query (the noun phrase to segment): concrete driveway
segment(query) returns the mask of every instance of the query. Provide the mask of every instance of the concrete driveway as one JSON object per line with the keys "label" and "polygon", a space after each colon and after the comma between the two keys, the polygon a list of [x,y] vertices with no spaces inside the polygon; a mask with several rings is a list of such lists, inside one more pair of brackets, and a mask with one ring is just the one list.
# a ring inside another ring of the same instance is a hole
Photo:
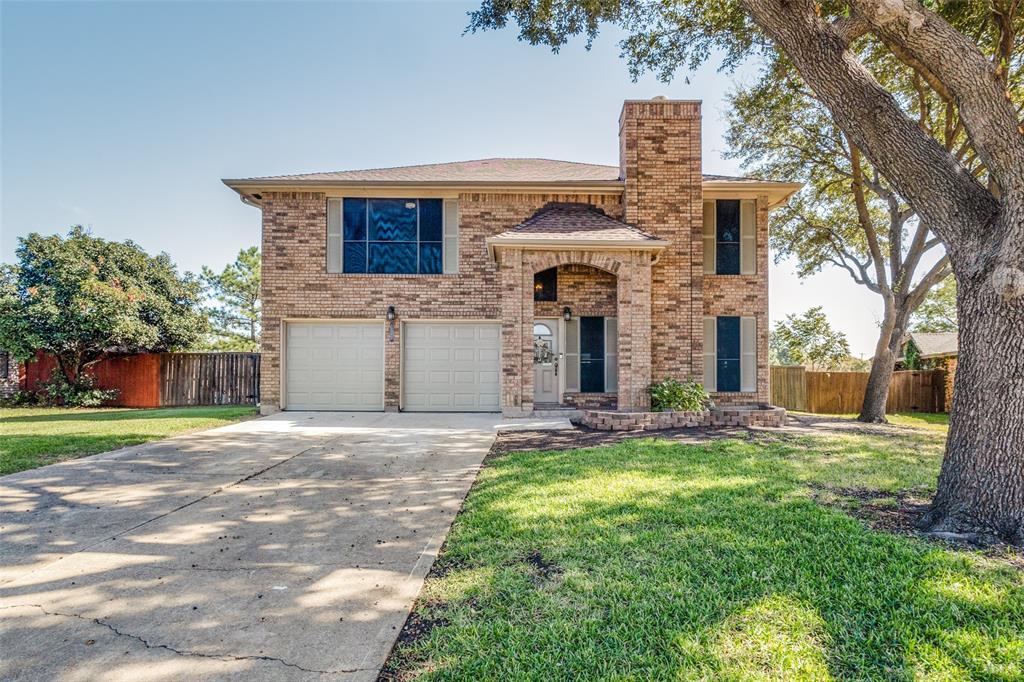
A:
{"label": "concrete driveway", "polygon": [[377,675],[502,419],[495,415],[286,413],[0,478],[0,680],[179,680],[183,679],[372,680]]}

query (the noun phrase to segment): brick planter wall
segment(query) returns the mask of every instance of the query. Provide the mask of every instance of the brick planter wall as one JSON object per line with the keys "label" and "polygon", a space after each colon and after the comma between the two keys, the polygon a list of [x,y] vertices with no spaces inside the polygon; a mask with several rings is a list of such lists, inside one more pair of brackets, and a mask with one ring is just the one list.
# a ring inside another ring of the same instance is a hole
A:
{"label": "brick planter wall", "polygon": [[649,431],[675,428],[714,427],[762,427],[777,428],[785,425],[786,413],[785,408],[777,407],[764,408],[745,406],[737,407],[717,408],[710,411],[622,412],[607,410],[584,410],[579,423],[591,429],[607,431]]}

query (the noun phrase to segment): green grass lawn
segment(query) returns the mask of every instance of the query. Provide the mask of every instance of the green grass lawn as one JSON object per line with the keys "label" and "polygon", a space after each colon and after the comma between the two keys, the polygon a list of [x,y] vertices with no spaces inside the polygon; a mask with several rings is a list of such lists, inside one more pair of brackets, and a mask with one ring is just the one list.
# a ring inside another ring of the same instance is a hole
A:
{"label": "green grass lawn", "polygon": [[557,452],[518,452],[495,458],[483,469],[425,586],[415,617],[427,633],[399,645],[392,660],[401,679],[482,680],[895,680],[1024,679],[1024,573],[1003,561],[911,537],[871,530],[866,523],[815,500],[822,489],[870,489],[882,494],[911,489],[926,497],[934,488],[945,435],[931,431],[906,429],[894,435],[844,434],[802,437],[762,436],[758,441],[724,440],[693,446],[652,439],[627,440],[613,446]]}
{"label": "green grass lawn", "polygon": [[149,409],[122,409],[0,408],[0,476],[78,457],[164,438],[184,432],[223,425],[255,414],[255,408],[250,406],[197,407]]}
{"label": "green grass lawn", "polygon": [[[892,424],[940,431],[944,433],[948,431],[949,413],[929,413],[909,412],[907,413],[896,413],[887,415],[887,420]],[[794,414],[812,416],[855,419],[857,414],[818,414],[790,411]]]}

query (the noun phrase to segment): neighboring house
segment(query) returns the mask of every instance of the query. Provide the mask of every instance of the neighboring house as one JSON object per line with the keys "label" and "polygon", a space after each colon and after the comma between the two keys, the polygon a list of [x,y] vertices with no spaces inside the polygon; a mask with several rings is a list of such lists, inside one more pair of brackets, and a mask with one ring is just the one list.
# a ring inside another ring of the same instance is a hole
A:
{"label": "neighboring house", "polygon": [[902,366],[911,369],[929,368],[945,370],[945,403],[947,411],[952,405],[953,387],[957,365],[958,351],[958,333],[954,331],[933,333],[913,332],[909,333],[904,343]]}
{"label": "neighboring house", "polygon": [[318,173],[223,181],[263,213],[263,280],[262,403],[265,414],[280,409],[501,411],[514,416],[553,406],[618,406],[621,410],[648,407],[650,383],[669,377],[702,380],[719,403],[769,402],[767,212],[785,202],[800,185],[701,174],[701,102],[657,99],[625,102],[619,121],[620,166],[607,166],[540,159],[495,159],[371,170]]}
{"label": "neighboring house", "polygon": [[20,383],[19,364],[9,352],[0,349],[0,399],[8,398],[17,393],[20,387]]}

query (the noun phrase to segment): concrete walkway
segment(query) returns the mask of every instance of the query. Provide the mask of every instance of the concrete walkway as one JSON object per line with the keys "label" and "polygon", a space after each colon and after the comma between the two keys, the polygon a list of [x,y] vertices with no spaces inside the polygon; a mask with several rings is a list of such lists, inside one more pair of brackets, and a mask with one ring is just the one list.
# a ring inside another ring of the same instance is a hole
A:
{"label": "concrete walkway", "polygon": [[496,415],[287,413],[0,478],[0,680],[373,680],[386,657],[502,419]]}

